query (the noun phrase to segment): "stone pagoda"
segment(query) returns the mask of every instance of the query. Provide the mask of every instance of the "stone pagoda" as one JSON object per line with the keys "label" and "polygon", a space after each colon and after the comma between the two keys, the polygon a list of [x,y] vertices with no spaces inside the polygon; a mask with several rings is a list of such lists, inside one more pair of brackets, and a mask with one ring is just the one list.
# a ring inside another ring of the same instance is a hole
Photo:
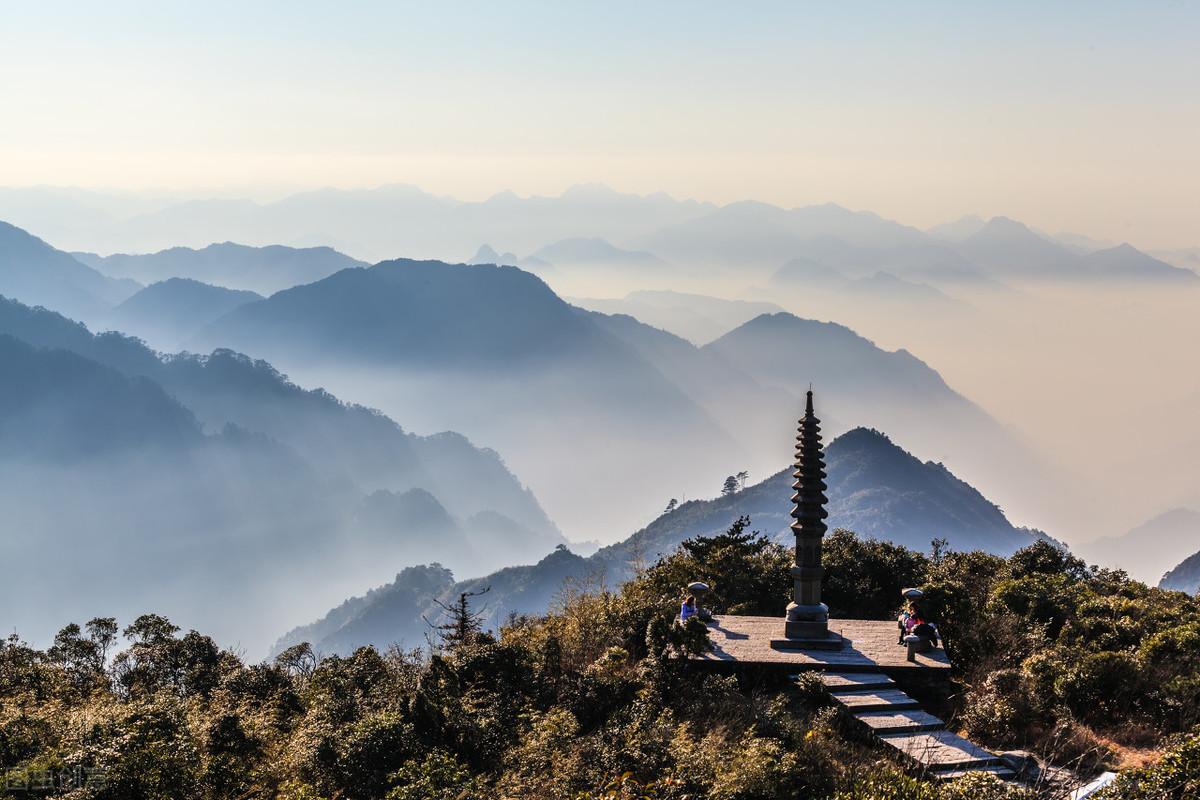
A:
{"label": "stone pagoda", "polygon": [[796,449],[796,462],[791,529],[795,537],[794,562],[790,572],[794,582],[793,600],[787,608],[783,639],[772,639],[772,647],[779,648],[841,649],[844,639],[828,629],[828,607],[820,600],[824,571],[822,565],[822,541],[827,528],[825,468],[819,421],[814,412],[813,392],[808,390],[805,413],[799,424]]}

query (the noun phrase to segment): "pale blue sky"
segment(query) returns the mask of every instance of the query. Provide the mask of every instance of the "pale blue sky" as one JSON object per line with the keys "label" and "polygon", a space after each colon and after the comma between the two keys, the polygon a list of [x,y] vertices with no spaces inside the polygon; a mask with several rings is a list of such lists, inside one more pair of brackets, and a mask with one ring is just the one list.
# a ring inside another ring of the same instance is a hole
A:
{"label": "pale blue sky", "polygon": [[621,3],[346,3],[0,2],[0,184],[219,190],[265,195],[295,188],[411,182],[433,191],[475,199],[509,187],[521,193],[556,193],[572,183],[596,180],[633,192],[663,191],[721,202],[748,197],[789,205],[833,201],[925,226],[967,212],[1019,216],[1037,225],[1159,246],[1197,244],[1200,165],[1200,3]]}

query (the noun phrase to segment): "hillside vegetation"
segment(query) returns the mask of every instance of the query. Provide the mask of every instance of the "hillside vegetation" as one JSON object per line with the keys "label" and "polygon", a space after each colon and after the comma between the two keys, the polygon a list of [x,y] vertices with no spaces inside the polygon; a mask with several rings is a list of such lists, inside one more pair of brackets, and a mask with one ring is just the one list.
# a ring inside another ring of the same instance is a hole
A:
{"label": "hillside vegetation", "polygon": [[[40,780],[60,787],[45,794],[73,798],[240,798],[432,800],[438,798],[710,798],[746,800],[805,797],[845,800],[1011,800],[1041,796],[1041,790],[1002,785],[987,775],[942,786],[908,777],[842,722],[815,681],[790,685],[748,676],[740,680],[698,672],[681,656],[705,646],[703,627],[673,625],[681,584],[697,577],[712,582],[714,611],[781,615],[789,592],[786,549],[750,533],[742,519],[721,535],[691,539],[616,590],[567,590],[547,616],[512,618],[495,633],[480,630],[465,595],[433,635],[433,653],[361,648],[346,656],[323,657],[299,643],[268,664],[247,664],[197,631],[183,635],[162,617],[142,616],[123,631],[128,646],[113,656],[117,624],[109,618],[64,628],[45,652],[11,638],[0,648],[0,765],[11,785]],[[1163,760],[1122,782],[1108,797],[1185,798],[1200,779],[1196,738],[1167,738],[1196,726],[1200,671],[1200,601],[1086,566],[1048,543],[1039,541],[1007,558],[976,552],[920,552],[839,532],[827,537],[828,602],[837,615],[888,617],[902,585],[925,585],[958,669],[957,689],[946,702],[959,725],[991,747],[1024,746],[1048,761],[1084,772],[1119,763],[1131,748],[1175,747]]]}

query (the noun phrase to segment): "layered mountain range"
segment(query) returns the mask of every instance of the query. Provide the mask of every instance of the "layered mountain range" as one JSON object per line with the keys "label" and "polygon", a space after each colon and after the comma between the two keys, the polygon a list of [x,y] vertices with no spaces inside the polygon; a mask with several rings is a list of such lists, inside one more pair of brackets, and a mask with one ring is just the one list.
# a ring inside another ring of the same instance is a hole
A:
{"label": "layered mountain range", "polygon": [[303,390],[267,364],[227,350],[197,355],[160,356],[137,340],[114,333],[98,334],[53,312],[0,298],[0,374],[9,388],[0,404],[0,472],[10,533],[1,544],[7,562],[51,565],[70,552],[71,568],[28,570],[5,581],[3,604],[23,611],[9,621],[29,630],[45,630],[82,612],[71,603],[107,608],[128,618],[146,610],[146,597],[190,624],[205,625],[232,641],[260,641],[273,619],[304,613],[302,606],[403,564],[437,558],[469,574],[540,555],[565,540],[534,498],[492,451],[478,449],[458,433],[416,437],[377,411],[343,403],[323,390]]}
{"label": "layered mountain range", "polygon": [[[570,305],[543,280],[575,275],[722,276],[792,292],[828,291],[954,313],[958,288],[1003,293],[1005,283],[1047,280],[1187,285],[1196,277],[1125,246],[1093,250],[1056,241],[1003,218],[926,233],[868,214],[827,206],[787,210],[750,202],[722,207],[625,196],[592,186],[559,198],[496,197],[484,204],[429,203],[416,192],[320,193],[269,206],[280,231],[313,209],[350,202],[331,222],[358,225],[349,208],[371,215],[395,202],[447,216],[426,228],[399,227],[415,236],[464,235],[530,253],[522,259],[488,249],[476,255],[527,267],[397,259],[370,266],[328,248],[225,245],[106,257],[62,252],[17,228],[0,227],[0,286],[24,302],[75,313],[94,328],[113,327],[160,348],[209,354],[164,356],[125,335],[93,333],[50,312],[7,302],[3,310],[12,375],[64,375],[27,386],[44,394],[11,401],[4,429],[16,453],[9,495],[44,500],[28,529],[98,533],[101,524],[146,537],[151,524],[177,542],[188,566],[208,565],[204,525],[232,531],[257,559],[293,531],[292,554],[262,586],[332,568],[321,597],[346,596],[403,566],[437,560],[460,575],[539,557],[564,540],[549,516],[576,537],[612,541],[655,515],[668,499],[708,495],[731,473],[770,474],[790,455],[792,420],[810,383],[818,388],[831,434],[861,426],[892,431],[899,446],[924,454],[1005,501],[1051,486],[1023,444],[908,350],[887,351],[843,325],[800,318],[772,304],[660,291]],[[87,496],[77,506],[106,509],[93,520],[53,508],[39,488],[105,484],[119,498],[114,482],[169,499],[186,523],[158,510],[131,521],[137,504]],[[72,394],[102,397],[112,390],[111,408],[147,409],[106,424],[118,439],[72,449],[49,433],[58,414],[64,431],[84,431],[85,416]],[[876,495],[851,526],[921,545],[924,527],[964,527],[961,517],[905,528],[894,496]],[[1006,521],[988,526],[971,522],[999,552],[1023,540]],[[524,567],[505,574],[537,600],[545,585]],[[137,454],[93,482],[98,453]],[[303,391],[278,371],[384,411],[345,405],[323,390]],[[221,210],[218,205],[156,211],[158,221]],[[168,475],[205,492],[210,509],[191,490],[157,491]],[[584,561],[558,550],[548,564],[565,575]],[[273,588],[258,598],[234,594],[228,604],[276,602]],[[392,418],[415,430],[461,432],[421,438],[401,431]],[[512,238],[491,237],[495,220],[510,220]],[[536,205],[545,218],[514,222]],[[141,454],[158,438],[152,467]],[[536,492],[548,515],[506,465]],[[260,489],[269,476],[279,476],[280,487]],[[249,218],[267,206],[241,207]],[[226,473],[236,490],[212,478]]]}
{"label": "layered mountain range", "polygon": [[[34,228],[57,242],[109,252],[122,252],[132,247],[146,253],[184,245],[199,248],[230,239],[255,246],[288,245],[304,249],[316,243],[335,246],[371,262],[401,253],[421,257],[467,257],[484,243],[491,243],[481,262],[491,253],[514,256],[502,261],[538,271],[534,261],[565,271],[602,265],[653,273],[668,264],[680,269],[695,283],[710,269],[755,273],[761,281],[792,259],[805,258],[856,278],[883,272],[902,278],[939,284],[979,275],[1004,279],[1196,281],[1195,274],[1126,246],[1109,247],[1089,241],[1082,249],[1077,237],[1048,237],[1008,218],[970,218],[926,232],[875,215],[830,204],[788,209],[752,200],[720,205],[672,198],[662,193],[643,196],[621,193],[598,184],[574,186],[557,197],[522,197],[504,191],[484,201],[466,202],[431,194],[412,186],[395,185],[369,190],[320,190],[300,193],[267,204],[231,199],[177,202],[133,203],[95,193],[29,189],[0,191],[0,216]],[[273,287],[229,284],[196,271],[186,277],[265,293]],[[131,276],[147,282],[180,276],[158,273]],[[120,274],[122,256],[110,268]]]}
{"label": "layered mountain range", "polygon": [[[188,346],[202,352],[222,347],[259,354],[303,379],[361,399],[424,430],[452,427],[499,449],[546,502],[551,515],[576,536],[612,541],[617,530],[633,528],[672,496],[701,492],[743,468],[759,475],[788,454],[788,422],[811,381],[828,397],[834,431],[864,424],[903,432],[902,444],[926,450],[974,476],[1019,457],[1020,445],[984,412],[949,388],[936,372],[906,351],[887,352],[841,325],[804,320],[785,313],[760,315],[702,348],[628,316],[583,311],[566,303],[537,277],[514,267],[399,260],[353,269],[240,306],[203,329]],[[594,486],[625,486],[620,507],[596,502]],[[586,459],[586,480],[562,465]],[[977,457],[982,444],[991,449],[987,461]]]}
{"label": "layered mountain range", "polygon": [[[628,316],[587,313],[566,303],[537,277],[512,267],[454,265],[401,259],[369,267],[353,266],[265,298],[175,275],[139,291],[124,278],[132,296],[95,318],[167,350],[235,350],[264,358],[310,385],[322,385],[375,406],[421,430],[455,429],[503,452],[549,505],[551,513],[579,537],[610,540],[660,507],[666,496],[700,493],[732,471],[765,472],[787,452],[786,423],[809,381],[816,381],[830,398],[835,431],[866,424],[900,432],[902,444],[929,452],[977,480],[988,480],[1021,455],[1006,431],[944,384],[934,371],[904,351],[887,353],[842,326],[808,321],[777,312],[752,319],[703,348]],[[296,262],[319,273],[343,263],[333,251],[223,245],[196,252],[174,248],[152,256],[99,259],[145,279],[189,271],[235,284],[237,274],[292,279]],[[903,229],[874,217],[823,209],[815,217],[855,229]],[[626,503],[597,504],[592,485],[628,485]],[[90,268],[18,231],[45,259]],[[545,254],[607,252],[593,240],[581,240]],[[581,481],[561,463],[587,453],[589,481]],[[981,443],[993,448],[992,458],[977,459]],[[772,306],[737,305],[738,314]],[[694,306],[705,298],[685,297]]]}
{"label": "layered mountain range", "polygon": [[294,248],[276,245],[253,247],[223,241],[200,248],[175,247],[148,254],[117,254],[102,256],[86,252],[72,253],[76,259],[109,276],[134,280],[144,284],[163,282],[173,278],[184,278],[228,288],[268,294],[293,286],[318,280],[345,268],[366,265],[329,247]]}

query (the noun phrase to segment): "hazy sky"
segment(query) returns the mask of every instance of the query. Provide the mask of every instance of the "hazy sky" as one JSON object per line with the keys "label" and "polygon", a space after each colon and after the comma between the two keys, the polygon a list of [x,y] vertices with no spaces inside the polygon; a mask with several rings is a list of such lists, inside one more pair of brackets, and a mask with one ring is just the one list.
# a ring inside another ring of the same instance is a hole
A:
{"label": "hazy sky", "polygon": [[571,183],[599,180],[625,191],[658,191],[722,202],[750,197],[789,206],[832,201],[924,226],[969,212],[1012,215],[1051,231],[1068,230],[1160,248],[1199,244],[1200,3],[1013,2],[973,3],[636,3],[514,2],[500,3],[120,2],[101,3],[0,2],[0,184],[240,192],[258,196],[321,185],[352,187],[403,181],[472,200],[508,188],[524,193],[556,194]]}

